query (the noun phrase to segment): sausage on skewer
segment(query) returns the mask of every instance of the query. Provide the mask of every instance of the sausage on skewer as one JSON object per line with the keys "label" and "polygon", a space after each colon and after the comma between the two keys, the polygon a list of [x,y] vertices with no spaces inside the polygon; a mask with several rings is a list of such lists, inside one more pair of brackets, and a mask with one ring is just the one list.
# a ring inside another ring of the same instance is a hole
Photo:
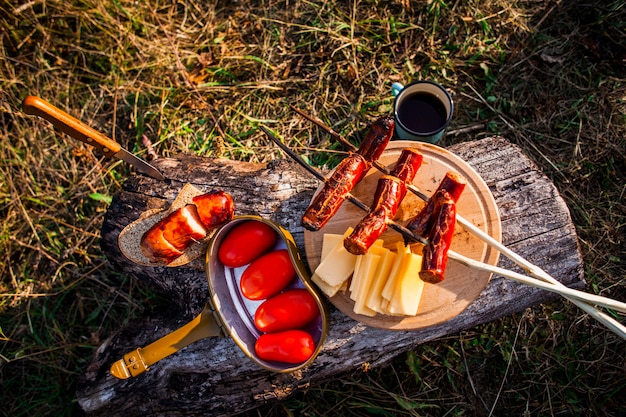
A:
{"label": "sausage on skewer", "polygon": [[304,214],[302,220],[303,226],[309,230],[316,231],[322,228],[337,211],[347,196],[354,187],[365,175],[371,167],[373,162],[379,158],[393,135],[395,124],[393,117],[387,116],[380,118],[372,124],[358,151],[344,158],[325,182],[323,187],[313,200]]}
{"label": "sausage on skewer", "polygon": [[432,224],[428,236],[428,244],[423,247],[423,254],[422,269],[419,273],[421,279],[426,282],[433,283],[437,283],[443,281],[448,257],[448,253],[454,233],[456,218],[456,204],[451,196],[444,188],[438,191],[431,199],[434,203],[434,209],[432,217]]}
{"label": "sausage on skewer", "polygon": [[426,237],[433,225],[434,219],[435,218],[434,214],[436,199],[433,197],[441,190],[446,190],[453,202],[457,202],[465,187],[467,181],[460,175],[450,171],[443,178],[433,196],[420,211],[408,222],[406,226],[414,235],[419,236]]}
{"label": "sausage on skewer", "polygon": [[408,148],[403,150],[396,166],[390,175],[384,175],[379,179],[371,211],[360,221],[351,234],[344,239],[344,246],[348,252],[357,255],[365,254],[369,248],[388,227],[388,222],[393,219],[399,206],[407,191],[406,182],[411,183],[423,160],[423,156],[414,149]]}

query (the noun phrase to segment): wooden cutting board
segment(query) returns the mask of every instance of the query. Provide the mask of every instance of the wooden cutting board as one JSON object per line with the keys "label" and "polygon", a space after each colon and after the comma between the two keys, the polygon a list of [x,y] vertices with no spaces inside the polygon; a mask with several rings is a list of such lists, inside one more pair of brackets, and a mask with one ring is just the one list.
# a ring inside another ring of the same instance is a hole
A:
{"label": "wooden cutting board", "polygon": [[[348,316],[369,326],[386,329],[407,330],[423,328],[449,320],[457,315],[476,299],[487,285],[491,276],[488,272],[476,271],[450,259],[447,267],[444,281],[437,284],[426,283],[416,316],[400,316],[378,315],[370,317],[353,313],[354,303],[344,291],[329,299],[331,303]],[[463,175],[467,181],[466,187],[457,204],[457,213],[500,242],[501,238],[501,228],[499,212],[491,192],[481,177],[463,160],[447,150],[431,144],[409,141],[391,141],[379,161],[390,169],[394,166],[402,150],[407,147],[416,148],[424,157],[424,162],[412,183],[428,196],[432,195],[446,172],[453,171]],[[346,200],[335,215],[321,230],[314,232],[305,230],[304,237],[305,252],[312,272],[319,265],[320,261],[323,237],[325,233],[343,234],[349,227],[354,227],[366,213]],[[451,249],[465,256],[493,265],[497,265],[499,253],[457,223]],[[371,204],[381,173],[373,168],[351,193],[367,204]],[[409,191],[400,206],[395,220],[403,225],[418,212],[425,202]],[[395,242],[402,240],[402,236],[389,228],[381,237],[386,248],[395,249]],[[421,250],[419,245],[414,248],[416,252]]]}

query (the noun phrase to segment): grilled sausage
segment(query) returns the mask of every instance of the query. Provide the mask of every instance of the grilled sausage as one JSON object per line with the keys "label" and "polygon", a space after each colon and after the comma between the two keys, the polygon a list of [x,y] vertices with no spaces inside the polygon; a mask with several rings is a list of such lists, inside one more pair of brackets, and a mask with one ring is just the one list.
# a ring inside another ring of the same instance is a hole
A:
{"label": "grilled sausage", "polygon": [[234,213],[234,204],[231,195],[222,191],[213,191],[208,193],[193,197],[191,203],[172,212],[162,219],[142,235],[140,242],[140,248],[145,257],[154,263],[170,263],[183,254],[186,249],[194,242],[204,239],[209,231],[231,220]]}
{"label": "grilled sausage", "polygon": [[216,190],[192,198],[192,203],[196,205],[200,220],[205,227],[210,230],[231,220],[234,214],[234,203],[231,195],[221,190]]}
{"label": "grilled sausage", "polygon": [[370,247],[388,227],[388,221],[393,220],[400,204],[406,194],[406,182],[411,183],[423,160],[423,156],[414,149],[408,148],[403,150],[394,170],[388,175],[383,175],[378,182],[371,210],[356,226],[351,234],[344,239],[344,247],[351,253],[357,255],[365,254]]}
{"label": "grilled sausage", "polygon": [[170,263],[176,258],[181,255],[188,246],[194,241],[203,239],[207,235],[207,230],[200,220],[195,204],[189,204],[174,211],[150,228],[142,237],[140,243],[142,253],[153,262],[161,262]]}
{"label": "grilled sausage", "polygon": [[352,153],[343,160],[326,180],[324,185],[307,209],[302,219],[303,226],[309,230],[316,231],[320,229],[332,218],[353,188],[366,174],[371,167],[373,162],[379,158],[392,137],[395,125],[394,119],[389,116],[380,118],[371,125],[361,145],[356,153]]}
{"label": "grilled sausage", "polygon": [[[424,237],[428,235],[434,220],[435,199],[431,198],[421,210],[407,223],[406,227],[416,235]],[[465,187],[466,181],[463,177],[456,173],[452,172],[447,172],[433,195],[433,198],[440,190],[445,190],[453,201],[457,202]]]}
{"label": "grilled sausage", "polygon": [[359,154],[352,154],[342,160],[332,173],[326,180],[324,186],[315,197],[304,214],[302,220],[304,227],[313,231],[317,231],[323,227],[337,211],[345,199],[347,195],[369,170],[371,165],[364,157]]}
{"label": "grilled sausage", "polygon": [[456,204],[451,195],[444,189],[438,191],[432,199],[434,202],[433,222],[428,235],[428,244],[424,246],[423,253],[422,269],[419,273],[421,279],[426,282],[433,283],[437,283],[443,281],[446,266],[448,258],[448,252],[453,238],[456,220]]}

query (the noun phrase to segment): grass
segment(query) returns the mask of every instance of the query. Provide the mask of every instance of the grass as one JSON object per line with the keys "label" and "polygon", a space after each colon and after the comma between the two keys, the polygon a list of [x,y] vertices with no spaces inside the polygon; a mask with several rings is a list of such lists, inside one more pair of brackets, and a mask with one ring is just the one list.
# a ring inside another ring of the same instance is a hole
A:
{"label": "grass", "polygon": [[[0,1],[0,154],[0,367],[2,416],[81,415],[75,399],[75,382],[102,340],[135,319],[163,308],[163,301],[147,288],[111,268],[99,249],[99,232],[107,205],[129,173],[126,165],[103,160],[83,144],[55,133],[48,124],[22,113],[19,105],[25,94],[39,95],[114,138],[141,156],[148,157],[142,139],[147,137],[161,157],[187,151],[201,156],[263,162],[282,157],[255,129],[262,121],[291,141],[290,145],[318,165],[334,165],[339,147],[326,135],[293,114],[289,103],[323,119],[329,126],[356,142],[369,122],[391,110],[390,84],[423,77],[441,82],[453,93],[457,113],[443,145],[500,134],[518,145],[550,176],[569,205],[579,238],[589,291],[626,300],[626,72],[626,5],[625,1],[441,0],[414,2],[403,0],[334,1],[158,2],[35,1],[26,3]],[[422,346],[379,368],[364,367],[254,412],[249,415],[408,415],[596,415],[617,416],[626,413],[626,351],[624,342],[565,301],[540,306]]]}

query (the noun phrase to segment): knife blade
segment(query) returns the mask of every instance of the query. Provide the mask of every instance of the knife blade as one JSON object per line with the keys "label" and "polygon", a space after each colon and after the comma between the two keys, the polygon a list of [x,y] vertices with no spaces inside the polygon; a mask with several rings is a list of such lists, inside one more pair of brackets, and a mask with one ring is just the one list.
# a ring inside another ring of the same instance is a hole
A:
{"label": "knife blade", "polygon": [[39,116],[53,124],[56,128],[74,138],[94,147],[99,150],[107,157],[115,157],[124,161],[132,165],[137,170],[158,180],[163,180],[166,178],[155,167],[126,150],[122,148],[120,144],[111,139],[46,101],[36,96],[27,96],[22,103],[23,110],[26,114]]}

